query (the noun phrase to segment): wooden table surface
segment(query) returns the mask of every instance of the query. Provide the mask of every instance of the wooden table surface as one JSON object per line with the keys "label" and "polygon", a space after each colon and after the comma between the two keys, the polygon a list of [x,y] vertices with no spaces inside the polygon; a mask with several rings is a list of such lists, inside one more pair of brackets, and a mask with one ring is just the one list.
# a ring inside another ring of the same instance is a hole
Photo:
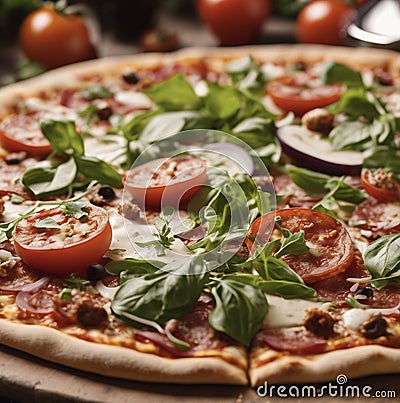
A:
{"label": "wooden table surface", "polygon": [[[33,402],[43,403],[74,402],[113,403],[127,402],[166,403],[179,402],[204,403],[209,402],[228,403],[251,403],[255,402],[274,403],[283,401],[280,396],[266,397],[258,396],[255,389],[236,386],[152,384],[108,378],[72,369],[48,362],[4,346],[0,346],[0,401]],[[214,46],[218,43],[207,30],[196,20],[188,20],[169,14],[161,14],[160,25],[175,30],[179,36],[182,46]],[[372,387],[371,397],[356,399],[357,401],[372,402],[393,402],[400,397],[400,375],[382,375],[354,380],[349,380],[347,384],[361,388],[368,385]],[[287,43],[296,42],[294,25],[292,21],[276,18],[266,23],[262,34],[255,43]],[[10,42],[7,37],[0,40],[0,76],[8,75],[23,58],[15,42]],[[118,43],[107,35],[99,39],[101,56],[137,53],[141,50],[135,43]],[[285,401],[295,402],[314,401],[317,399],[294,398],[286,397]],[[325,402],[338,402],[338,397],[326,395],[321,399]],[[388,395],[392,395],[385,398],[376,396],[376,392]]]}

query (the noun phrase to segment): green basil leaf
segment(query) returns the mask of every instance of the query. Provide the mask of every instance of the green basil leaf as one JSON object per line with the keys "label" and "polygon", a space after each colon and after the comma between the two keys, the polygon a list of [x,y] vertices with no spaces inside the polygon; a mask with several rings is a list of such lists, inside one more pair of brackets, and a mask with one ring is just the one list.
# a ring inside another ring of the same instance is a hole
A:
{"label": "green basil leaf", "polygon": [[23,185],[33,193],[38,199],[46,196],[64,194],[67,189],[74,183],[78,172],[77,167],[73,158],[69,158],[71,159],[55,168],[32,168],[25,171],[22,180]]}
{"label": "green basil leaf", "polygon": [[71,202],[67,202],[62,205],[62,210],[66,216],[70,216],[75,218],[83,222],[84,221],[86,220],[89,212],[89,203],[86,201],[69,201]]}
{"label": "green basil leaf", "polygon": [[291,233],[289,236],[285,236],[279,250],[273,255],[278,258],[287,254],[301,255],[306,253],[309,251],[309,247],[306,245],[304,235],[305,235],[303,230],[299,230],[301,231],[295,233]]}
{"label": "green basil leaf", "polygon": [[198,256],[194,258],[190,259],[185,259],[185,265],[182,264],[179,274],[160,271],[140,277],[129,279],[122,284],[115,295],[111,305],[112,311],[119,317],[125,320],[130,320],[124,314],[125,312],[130,314],[162,324],[171,319],[180,317],[191,310],[198,299],[209,276],[202,270],[202,274],[188,274],[192,272],[198,272],[198,268],[202,263],[202,258]]}
{"label": "green basil leaf", "polygon": [[394,145],[390,146],[386,145],[375,145],[370,148],[363,153],[363,166],[371,169],[382,168],[389,172],[400,182],[400,149]]}
{"label": "green basil leaf", "polygon": [[214,117],[223,120],[230,118],[238,112],[241,106],[241,97],[239,92],[235,88],[228,86],[223,87],[214,83],[210,82],[208,83],[209,91],[205,99],[205,105],[210,114]]}
{"label": "green basil leaf", "polygon": [[222,277],[213,279],[210,285],[210,289],[215,299],[216,305],[214,310],[210,313],[209,318],[210,325],[216,330],[227,334],[235,340],[246,346],[250,345],[252,339],[260,328],[268,309],[268,304],[265,295],[260,289],[246,281],[241,281],[240,275],[226,275]]}
{"label": "green basil leaf", "polygon": [[286,299],[298,298],[307,299],[312,299],[317,296],[317,292],[313,288],[309,287],[302,283],[298,283],[282,280],[268,280],[264,281],[260,281],[258,285],[260,289],[268,294],[276,295],[282,297]]}
{"label": "green basil leaf", "polygon": [[355,119],[359,118],[361,116],[371,119],[378,117],[380,114],[385,113],[385,111],[382,106],[374,96],[370,93],[366,91],[362,88],[350,88],[344,93],[338,103],[334,105],[332,109],[334,113],[345,113],[351,117]]}
{"label": "green basil leaf", "polygon": [[345,201],[351,203],[358,204],[365,200],[367,196],[366,192],[362,189],[359,189],[345,183],[343,178],[331,177],[326,184],[326,188],[331,190],[330,196],[337,200]]}
{"label": "green basil leaf", "polygon": [[121,132],[129,141],[137,140],[142,132],[151,120],[157,115],[161,113],[161,110],[151,110],[146,112],[135,115],[128,121],[121,124],[117,130]]}
{"label": "green basil leaf", "polygon": [[371,275],[372,279],[371,283],[379,288],[383,288],[388,282],[379,282],[375,280],[393,280],[395,279],[400,280],[400,233],[387,235],[380,238],[369,245],[364,252],[363,257],[365,266]]}
{"label": "green basil leaf", "polygon": [[287,165],[287,171],[289,176],[294,183],[301,188],[306,191],[307,194],[314,195],[322,195],[327,192],[326,185],[327,182],[331,177],[328,175],[292,165]]}
{"label": "green basil leaf", "polygon": [[102,184],[106,184],[118,188],[122,188],[123,186],[121,175],[117,171],[114,167],[106,162],[95,157],[82,156],[76,156],[76,162],[78,166],[79,172],[84,175],[87,179],[95,180]]}
{"label": "green basil leaf", "polygon": [[196,94],[192,86],[181,73],[179,73],[168,79],[145,89],[144,92],[160,107],[167,111],[196,110],[200,108],[202,104],[201,99]]}
{"label": "green basil leaf", "polygon": [[135,277],[155,273],[161,262],[152,263],[152,261],[143,260],[131,258],[121,260],[116,260],[108,263],[105,267],[106,271],[110,274],[115,275],[120,275],[123,271],[129,277]]}
{"label": "green basil leaf", "polygon": [[82,138],[77,134],[74,121],[68,121],[47,119],[40,121],[40,126],[44,136],[48,139],[52,146],[55,153],[61,155],[82,155],[84,152],[84,147]]}
{"label": "green basil leaf", "polygon": [[334,150],[359,150],[361,151],[368,148],[371,143],[371,124],[358,121],[346,121],[339,124],[330,132],[329,136],[332,146]]}
{"label": "green basil leaf", "polygon": [[302,278],[292,269],[290,267],[287,263],[280,259],[275,256],[267,256],[264,262],[265,266],[264,269],[267,274],[263,278],[270,280],[279,280],[303,284]]}
{"label": "green basil leaf", "polygon": [[108,89],[102,85],[97,83],[96,83],[88,86],[87,86],[83,92],[84,96],[89,100],[92,100],[106,98],[111,98],[114,94]]}
{"label": "green basil leaf", "polygon": [[147,125],[140,134],[140,138],[149,143],[168,138],[169,137],[187,128],[188,122],[193,120],[197,122],[204,116],[202,113],[195,111],[178,111],[176,112],[169,112],[158,114],[149,120]]}
{"label": "green basil leaf", "polygon": [[335,62],[331,62],[333,63],[329,63],[323,74],[323,79],[326,84],[332,84],[340,82],[345,84],[349,87],[365,87],[360,73],[342,64]]}
{"label": "green basil leaf", "polygon": [[34,224],[35,229],[36,228],[43,229],[51,229],[60,228],[60,226],[54,219],[50,217],[48,217],[41,219],[37,219]]}

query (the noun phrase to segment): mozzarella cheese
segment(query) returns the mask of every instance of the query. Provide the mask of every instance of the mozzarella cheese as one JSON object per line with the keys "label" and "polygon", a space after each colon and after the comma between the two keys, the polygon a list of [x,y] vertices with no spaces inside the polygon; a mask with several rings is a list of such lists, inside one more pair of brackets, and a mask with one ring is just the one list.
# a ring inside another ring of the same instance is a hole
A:
{"label": "mozzarella cheese", "polygon": [[318,308],[325,311],[330,305],[330,303],[313,301],[298,299],[285,299],[278,296],[268,295],[267,298],[269,305],[269,309],[263,323],[263,328],[275,328],[292,327],[301,325],[304,323],[304,319],[308,310],[312,308]]}

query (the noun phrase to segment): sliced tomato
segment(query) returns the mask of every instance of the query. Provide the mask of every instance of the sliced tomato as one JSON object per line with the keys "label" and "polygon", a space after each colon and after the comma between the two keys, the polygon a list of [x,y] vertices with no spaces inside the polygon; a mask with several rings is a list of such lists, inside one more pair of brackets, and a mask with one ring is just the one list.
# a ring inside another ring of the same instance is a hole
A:
{"label": "sliced tomato", "polygon": [[287,351],[293,354],[299,354],[303,355],[308,354],[319,354],[325,352],[328,345],[326,340],[321,337],[315,335],[307,330],[303,327],[296,327],[292,328],[286,328],[269,330],[265,330],[259,333],[256,337],[255,344],[263,346],[267,345],[272,348],[279,351]]}
{"label": "sliced tomato", "polygon": [[297,116],[301,116],[312,109],[325,107],[339,100],[340,97],[344,90],[344,86],[340,83],[332,84],[326,84],[310,85],[310,83],[314,83],[316,78],[310,74],[305,72],[297,72],[292,74],[278,77],[267,82],[266,87],[266,92],[277,106],[285,112],[293,111]]}
{"label": "sliced tomato", "polygon": [[128,174],[125,187],[139,205],[158,209],[167,206],[179,207],[187,203],[207,180],[206,167],[206,161],[192,156],[183,156],[164,159],[157,159],[136,167]]}
{"label": "sliced tomato", "polygon": [[0,142],[3,148],[11,152],[17,152],[24,151],[30,154],[42,156],[48,155],[52,150],[52,146],[42,132],[39,123],[39,115],[36,111],[32,113],[23,113],[14,115],[10,115],[3,120],[0,124]]}
{"label": "sliced tomato", "polygon": [[[49,209],[41,210],[20,221],[16,226],[13,235],[15,249],[17,253],[26,264],[34,269],[45,272],[57,274],[62,274],[85,271],[89,265],[98,262],[108,249],[112,238],[112,232],[108,217],[108,213],[100,207],[89,205],[87,209],[88,213],[86,220],[82,222],[75,217],[66,215],[60,207]],[[56,228],[39,228],[34,225],[45,219],[55,224]]]}
{"label": "sliced tomato", "polygon": [[390,234],[400,232],[400,202],[379,202],[375,199],[369,198],[358,205],[353,212],[350,221],[356,227],[367,231],[371,231],[371,235],[370,238],[376,238],[376,237]]}
{"label": "sliced tomato", "polygon": [[303,230],[306,242],[310,249],[307,253],[299,255],[287,254],[281,258],[295,271],[301,276],[305,283],[309,284],[317,281],[335,276],[340,273],[345,271],[351,264],[354,258],[354,248],[350,235],[342,224],[329,215],[321,212],[312,210],[305,208],[289,208],[270,212],[256,219],[253,223],[246,239],[246,245],[254,254],[255,244],[262,244],[267,243],[274,227],[274,221],[277,216],[281,217],[280,225],[293,233]]}
{"label": "sliced tomato", "polygon": [[400,186],[382,169],[378,168],[377,170],[373,171],[367,169],[363,169],[361,175],[361,180],[362,186],[368,194],[380,202],[384,202],[400,200]]}

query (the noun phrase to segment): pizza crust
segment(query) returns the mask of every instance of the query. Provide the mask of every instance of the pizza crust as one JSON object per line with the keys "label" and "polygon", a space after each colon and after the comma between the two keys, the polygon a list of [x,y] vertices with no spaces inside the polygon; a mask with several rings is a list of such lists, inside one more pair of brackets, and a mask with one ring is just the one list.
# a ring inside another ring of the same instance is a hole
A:
{"label": "pizza crust", "polygon": [[67,335],[60,331],[40,325],[28,325],[9,322],[5,320],[0,320],[0,343],[25,352],[46,360],[81,370],[106,376],[139,381],[166,383],[196,384],[200,383],[217,384],[235,384],[244,385],[248,383],[246,371],[217,357],[199,357],[171,359],[143,353],[127,348],[102,344],[93,343]]}
{"label": "pizza crust", "polygon": [[[256,386],[263,384],[266,380],[269,384],[287,384],[296,383],[300,384],[325,382],[334,380],[340,375],[344,375],[348,378],[356,378],[364,376],[373,375],[395,373],[399,373],[400,350],[377,345],[367,345],[347,349],[337,350],[326,353],[306,356],[290,355],[284,355],[273,350],[269,350],[259,354],[256,358],[250,360],[249,376],[251,385]],[[269,361],[263,364],[262,361]]]}
{"label": "pizza crust", "polygon": [[[89,342],[73,337],[54,329],[42,326],[12,323],[6,320],[0,320],[0,343],[50,361],[78,369],[112,377],[151,382],[234,384],[248,384],[247,371],[222,359],[214,357],[202,357],[170,359],[121,347]],[[309,64],[334,60],[358,69],[365,67],[382,67],[397,77],[400,73],[400,54],[394,51],[368,48],[351,48],[315,45],[270,45],[268,46],[248,46],[237,48],[189,48],[169,54],[160,54],[156,53],[104,58],[66,66],[46,73],[38,77],[5,87],[0,90],[0,107],[7,107],[22,99],[47,89],[79,86],[80,78],[86,74],[121,72],[136,68],[140,69],[185,60],[204,58],[217,68],[221,68],[226,61],[251,54],[257,59],[277,63],[295,63],[299,61]],[[400,350],[379,346],[363,346],[306,357],[285,355],[271,351],[267,351],[251,359],[249,373],[251,386],[261,385],[266,379],[270,383],[290,383],[321,382],[335,379],[338,374],[345,374],[348,378],[375,374],[399,372]]]}
{"label": "pizza crust", "polygon": [[308,64],[334,60],[348,65],[357,69],[379,67],[385,68],[394,75],[400,75],[400,54],[394,51],[382,49],[360,48],[306,44],[277,44],[279,45],[230,47],[222,48],[199,47],[187,48],[171,53],[153,53],[116,56],[96,59],[69,65],[50,71],[31,79],[4,87],[0,89],[0,106],[4,107],[12,105],[18,100],[34,94],[45,89],[68,87],[79,85],[79,78],[87,74],[104,74],[108,72],[120,72],[127,71],[131,68],[143,69],[175,62],[203,58],[210,62],[213,66],[222,68],[223,64],[227,61],[252,54],[255,58],[274,63],[294,63],[301,61]]}

